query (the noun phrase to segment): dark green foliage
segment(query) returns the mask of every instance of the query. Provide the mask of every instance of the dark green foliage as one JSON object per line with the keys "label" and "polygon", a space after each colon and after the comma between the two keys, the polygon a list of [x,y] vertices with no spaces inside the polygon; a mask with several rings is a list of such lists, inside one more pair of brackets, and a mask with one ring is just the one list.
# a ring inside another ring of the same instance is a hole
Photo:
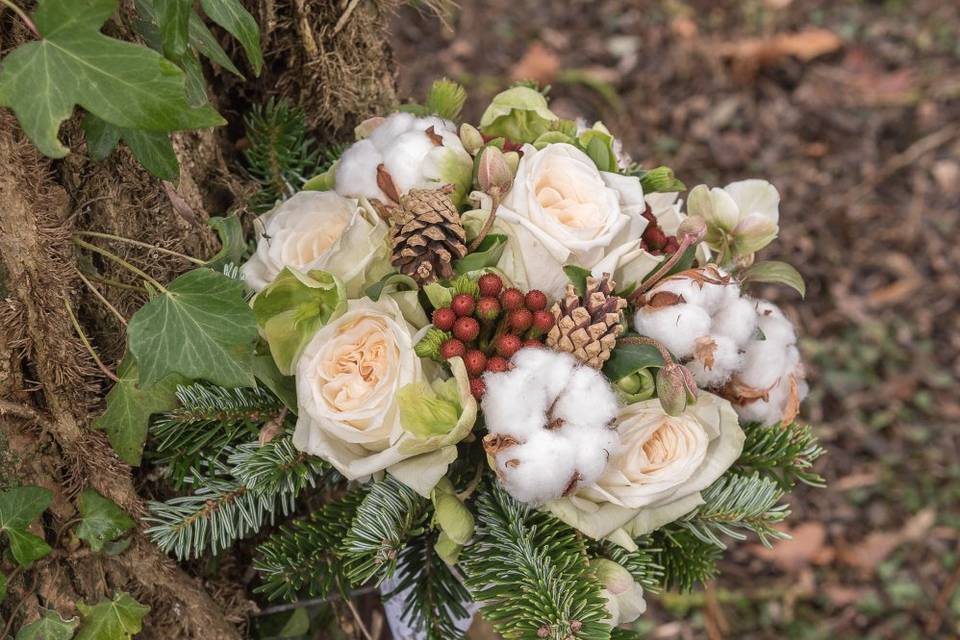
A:
{"label": "dark green foliage", "polygon": [[722,549],[715,545],[701,540],[685,529],[665,528],[651,534],[652,542],[656,547],[655,557],[657,564],[663,568],[663,588],[670,590],[690,591],[697,585],[712,579],[717,573],[717,563],[722,554]]}
{"label": "dark green foliage", "polygon": [[357,489],[304,518],[296,520],[282,527],[259,546],[254,568],[261,573],[263,582],[254,592],[265,594],[271,600],[282,599],[292,601],[299,597],[325,597],[335,591],[343,595],[348,594],[350,583],[344,572],[344,565],[339,546],[345,538],[358,509],[366,494],[365,489]]}
{"label": "dark green foliage", "polygon": [[795,422],[785,428],[779,424],[764,426],[757,423],[748,424],[743,426],[746,437],[742,453],[735,466],[747,470],[755,470],[778,481],[783,490],[790,490],[798,481],[816,487],[825,487],[825,480],[811,469],[814,462],[825,450],[820,446],[810,427]]}
{"label": "dark green foliage", "polygon": [[350,531],[343,542],[343,553],[345,560],[345,571],[354,585],[359,585],[372,581],[378,585],[395,572],[399,555],[410,538],[423,533],[428,520],[430,503],[408,487],[388,475],[384,480],[372,484],[369,492],[358,509]]}
{"label": "dark green foliage", "polygon": [[455,620],[465,618],[468,614],[462,603],[469,600],[469,595],[460,578],[434,551],[435,535],[427,534],[411,539],[399,556],[397,574],[399,579],[396,588],[384,596],[391,597],[409,588],[402,617],[413,629],[423,632],[426,640],[452,640],[463,637],[463,633],[457,632]]}
{"label": "dark green foliage", "polygon": [[587,546],[581,535],[549,514],[529,508],[513,499],[497,484],[484,485],[476,501],[478,517],[476,538],[465,550],[460,564],[466,574],[466,584],[474,600],[482,603],[483,614],[505,638],[608,639],[610,628],[603,620],[607,616],[601,586],[587,571]]}

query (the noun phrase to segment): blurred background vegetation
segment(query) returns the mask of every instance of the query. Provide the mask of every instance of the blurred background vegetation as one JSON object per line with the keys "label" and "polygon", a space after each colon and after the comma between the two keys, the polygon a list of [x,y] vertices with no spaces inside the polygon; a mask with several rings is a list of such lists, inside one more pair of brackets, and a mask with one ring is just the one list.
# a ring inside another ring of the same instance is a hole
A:
{"label": "blurred background vegetation", "polygon": [[445,75],[464,84],[471,94],[466,117],[475,120],[491,96],[515,80],[532,79],[551,86],[552,109],[562,116],[603,120],[623,141],[625,150],[646,168],[667,164],[691,187],[701,182],[716,186],[747,177],[768,177],[781,192],[781,238],[765,255],[791,261],[808,280],[807,300],[779,287],[762,292],[782,305],[800,326],[813,390],[803,410],[830,452],[817,465],[830,484],[826,491],[800,489],[793,497],[792,539],[768,551],[757,545],[741,545],[726,556],[723,576],[705,591],[653,598],[641,625],[649,638],[785,638],[809,640],[832,638],[956,638],[960,630],[960,260],[960,3],[937,0],[828,1],[824,0],[665,1],[617,0],[463,0],[444,23],[412,9],[401,10],[391,27],[402,97],[421,97],[434,78]]}

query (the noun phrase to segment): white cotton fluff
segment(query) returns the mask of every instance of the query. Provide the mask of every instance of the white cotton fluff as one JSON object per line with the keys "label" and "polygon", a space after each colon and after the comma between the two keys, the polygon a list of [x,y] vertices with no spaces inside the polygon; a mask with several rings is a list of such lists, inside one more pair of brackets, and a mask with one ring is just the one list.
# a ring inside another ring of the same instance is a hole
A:
{"label": "white cotton fluff", "polygon": [[521,349],[513,358],[511,371],[483,375],[486,386],[482,407],[489,434],[484,443],[500,438],[510,438],[514,442],[495,450],[490,447],[498,475],[509,493],[519,500],[531,504],[538,504],[561,496],[572,488],[594,482],[603,473],[609,458],[617,449],[620,437],[611,427],[618,410],[617,397],[604,376],[598,371],[579,364],[571,355],[542,348]]}
{"label": "white cotton fluff", "polygon": [[[411,189],[434,186],[440,182],[457,182],[472,166],[472,160],[463,147],[453,123],[436,117],[418,118],[409,113],[399,112],[388,117],[365,138],[356,142],[344,152],[336,166],[335,189],[339,194],[351,197],[364,197],[389,202],[389,198],[378,183],[378,166],[383,164],[401,195]],[[426,133],[432,126],[434,134],[440,136],[442,144],[438,147]]]}
{"label": "white cotton fluff", "polygon": [[742,364],[744,357],[735,341],[729,337],[713,334],[698,339],[698,343],[694,351],[694,358],[686,365],[694,376],[698,386],[705,388],[717,388],[724,385]]}
{"label": "white cotton fluff", "polygon": [[745,297],[739,297],[727,303],[712,316],[711,334],[717,336],[724,336],[730,339],[739,346],[743,346],[755,336],[757,327],[757,314],[753,300]]}
{"label": "white cotton fluff", "polygon": [[693,303],[680,303],[658,309],[643,307],[638,310],[634,319],[634,328],[639,334],[650,337],[664,345],[675,356],[682,359],[691,356],[697,339],[710,333],[711,317],[705,309]]}

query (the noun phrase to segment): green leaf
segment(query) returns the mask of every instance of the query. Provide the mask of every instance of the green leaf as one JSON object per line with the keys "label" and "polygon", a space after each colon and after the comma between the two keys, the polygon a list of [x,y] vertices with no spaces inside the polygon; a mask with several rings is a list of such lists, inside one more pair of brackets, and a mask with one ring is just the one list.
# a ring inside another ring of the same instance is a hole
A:
{"label": "green leaf", "polygon": [[164,54],[169,58],[175,60],[186,52],[188,41],[188,30],[189,18],[192,12],[192,0],[153,0],[153,4],[157,14],[163,49]]}
{"label": "green leaf", "polygon": [[747,284],[753,282],[782,284],[791,287],[799,293],[801,297],[805,297],[805,285],[802,275],[790,264],[779,261],[763,261],[754,264],[743,271],[740,277],[741,283]]}
{"label": "green leaf", "polygon": [[590,270],[576,265],[567,265],[562,268],[569,280],[574,286],[579,296],[583,296],[586,290],[586,278],[590,276],[591,272]]}
{"label": "green leaf", "polygon": [[151,415],[175,408],[178,403],[175,393],[177,384],[188,382],[184,378],[174,375],[168,376],[151,386],[142,386],[139,381],[139,374],[135,359],[129,353],[121,362],[117,373],[119,380],[108,394],[105,411],[94,423],[95,428],[105,431],[111,444],[121,460],[133,466],[139,466],[148,430]]}
{"label": "green leaf", "polygon": [[121,137],[138,161],[153,175],[163,180],[170,181],[176,181],[179,177],[179,164],[168,133],[148,131],[136,129],[122,129]]}
{"label": "green leaf", "polygon": [[244,49],[248,59],[254,70],[255,75],[259,77],[263,64],[263,57],[260,47],[260,32],[256,21],[253,17],[242,5],[239,0],[201,0],[201,5],[206,15],[236,38]]}
{"label": "green leaf", "polygon": [[79,508],[81,520],[76,532],[77,536],[89,544],[94,551],[101,551],[106,543],[114,541],[135,525],[134,521],[119,507],[115,503],[101,495],[93,489],[87,488],[81,494],[79,502]]}
{"label": "green leaf", "polygon": [[466,93],[462,85],[448,79],[444,78],[434,81],[429,92],[424,106],[427,114],[434,114],[449,120],[458,120],[466,99]]}
{"label": "green leaf", "polygon": [[257,335],[255,318],[252,310],[244,301],[244,284],[207,268],[199,268],[178,277],[165,290],[145,304],[130,320],[128,328],[129,347],[140,368],[142,385],[152,385],[172,374],[179,374],[191,379],[202,379],[226,387],[255,386],[255,380],[249,368]]}
{"label": "green leaf", "polygon": [[644,173],[640,176],[641,185],[645,193],[664,192],[668,193],[673,192],[685,191],[686,187],[684,183],[674,177],[673,170],[665,166],[661,166]]}
{"label": "green leaf", "polygon": [[[686,249],[684,253],[670,269],[665,277],[684,271],[691,268],[696,257],[697,245],[695,244]],[[654,268],[655,272],[660,265]]]}
{"label": "green leaf", "polygon": [[212,107],[191,108],[185,97],[183,72],[160,54],[143,46],[110,38],[98,31],[117,9],[117,0],[42,0],[32,18],[43,39],[24,44],[5,57],[0,68],[0,105],[10,107],[17,116],[26,134],[43,153],[51,157],[64,157],[69,151],[57,138],[60,124],[70,117],[76,104],[118,127],[166,131],[214,126],[226,123]]}
{"label": "green leaf", "polygon": [[7,579],[6,574],[0,573],[0,605],[5,600],[7,593]]}
{"label": "green leaf", "polygon": [[253,358],[252,369],[256,379],[264,384],[287,408],[292,414],[296,415],[298,410],[295,379],[293,376],[285,376],[279,370],[272,356],[268,355],[258,355]]}
{"label": "green leaf", "polygon": [[276,278],[253,299],[253,309],[257,324],[268,344],[279,370],[286,375],[292,374],[296,359],[316,332],[331,319],[343,313],[346,308],[346,294],[341,282],[331,274],[318,270],[312,270],[305,274],[291,268],[284,268]]}
{"label": "green leaf", "polygon": [[365,295],[375,302],[382,296],[386,289],[395,290],[417,290],[419,286],[415,280],[409,276],[397,273],[393,273],[385,276],[379,281],[368,287],[365,291]]}
{"label": "green leaf", "polygon": [[599,170],[608,172],[615,171],[617,167],[617,158],[612,146],[613,138],[610,134],[595,130],[586,130],[580,137],[580,143],[586,153],[593,161]]}
{"label": "green leaf", "polygon": [[184,72],[186,76],[185,83],[185,91],[188,102],[193,107],[198,107],[207,103],[208,99],[206,87],[206,80],[198,56],[193,52],[189,51],[174,60]]}
{"label": "green leaf", "polygon": [[11,552],[14,558],[21,566],[28,567],[36,560],[45,556],[51,549],[43,539],[26,531],[27,527],[42,514],[51,501],[52,494],[49,490],[35,486],[20,486],[0,492],[0,532],[6,532],[9,540]]}
{"label": "green leaf", "polygon": [[142,630],[142,620],[150,608],[139,603],[126,593],[121,592],[116,594],[112,600],[102,600],[92,607],[82,602],[78,602],[77,606],[83,618],[83,624],[75,640],[129,640],[135,634]]}
{"label": "green leaf", "polygon": [[246,250],[246,244],[240,219],[236,215],[226,217],[213,217],[208,220],[208,224],[217,232],[222,248],[207,262],[207,266],[213,269],[220,270],[229,263],[239,265]]}
{"label": "green leaf", "polygon": [[621,344],[617,346],[612,352],[610,359],[603,365],[603,373],[611,380],[616,381],[642,369],[663,367],[664,363],[662,356],[656,348],[650,345]]}
{"label": "green leaf", "polygon": [[40,619],[21,628],[16,636],[16,640],[70,640],[74,635],[75,630],[79,623],[79,618],[63,619],[55,610],[44,610]]}
{"label": "green leaf", "polygon": [[240,78],[244,77],[223,49],[216,38],[205,24],[200,16],[195,13],[191,13],[188,26],[190,43],[194,48],[213,62],[221,66]]}
{"label": "green leaf", "polygon": [[89,113],[84,116],[81,124],[87,144],[87,151],[92,160],[97,161],[103,160],[111,154],[119,142],[121,137],[120,129]]}
{"label": "green leaf", "polygon": [[496,266],[502,255],[508,239],[506,235],[500,234],[488,234],[477,249],[454,263],[455,273],[464,274]]}
{"label": "green leaf", "polygon": [[436,309],[450,306],[452,302],[453,294],[450,288],[444,286],[436,282],[426,284],[423,289],[432,306]]}

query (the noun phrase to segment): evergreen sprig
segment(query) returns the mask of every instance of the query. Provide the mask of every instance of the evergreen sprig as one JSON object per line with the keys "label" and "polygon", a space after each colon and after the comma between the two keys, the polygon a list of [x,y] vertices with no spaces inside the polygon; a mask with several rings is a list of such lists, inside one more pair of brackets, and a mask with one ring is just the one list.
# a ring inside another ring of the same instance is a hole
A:
{"label": "evergreen sprig", "polygon": [[701,540],[686,529],[664,528],[651,534],[652,543],[655,547],[655,557],[657,564],[663,568],[662,588],[669,590],[691,591],[697,584],[703,584],[717,575],[717,563],[722,554],[722,549],[714,544]]}
{"label": "evergreen sprig", "polygon": [[610,637],[610,627],[603,621],[607,617],[601,585],[588,573],[586,544],[581,535],[549,514],[533,509],[514,500],[496,483],[484,484],[477,500],[477,529],[474,540],[465,550],[461,564],[466,576],[465,583],[474,601],[481,603],[483,614],[505,638],[606,639]]}
{"label": "evergreen sprig", "polygon": [[254,568],[262,574],[263,583],[253,590],[265,594],[271,600],[283,599],[291,602],[300,597],[325,597],[334,591],[346,596],[350,588],[350,582],[345,573],[340,547],[366,494],[365,488],[359,488],[326,505],[304,518],[296,520],[282,527],[258,547]]}
{"label": "evergreen sprig", "polygon": [[187,386],[178,386],[176,394],[181,407],[157,416],[150,427],[151,440],[148,455],[155,464],[166,467],[166,473],[176,488],[182,488],[193,470],[204,460],[221,459],[231,447],[256,437],[262,424],[280,413],[281,404],[272,394],[261,388],[241,388],[229,389],[205,383],[195,383]]}
{"label": "evergreen sprig", "polygon": [[231,474],[252,492],[258,494],[272,494],[297,495],[305,488],[314,486],[316,480],[331,468],[319,458],[295,449],[291,435],[287,434],[261,445],[256,441],[237,446],[227,459],[228,464],[232,467]]}
{"label": "evergreen sprig", "polygon": [[343,541],[342,552],[344,557],[346,574],[354,585],[360,585],[372,581],[378,585],[395,572],[399,555],[410,538],[422,534],[428,519],[430,503],[404,484],[387,475],[384,480],[374,483],[358,509],[349,532]]}
{"label": "evergreen sprig", "polygon": [[436,536],[428,533],[411,539],[399,556],[397,573],[398,581],[395,588],[384,596],[390,598],[409,590],[405,595],[405,605],[401,613],[403,620],[413,629],[422,633],[425,640],[453,640],[464,637],[464,633],[457,630],[456,621],[467,617],[468,613],[462,603],[469,600],[469,595],[460,578],[438,555],[434,549]]}
{"label": "evergreen sprig", "polygon": [[659,591],[662,585],[664,576],[664,570],[657,560],[660,550],[653,546],[653,540],[648,536],[635,540],[639,548],[631,552],[617,544],[608,541],[594,542],[590,545],[591,555],[595,557],[603,557],[618,563],[625,568],[646,591],[655,592]]}
{"label": "evergreen sprig", "polygon": [[735,466],[745,470],[755,470],[766,476],[776,479],[783,489],[788,490],[798,482],[817,487],[825,487],[825,481],[821,476],[811,470],[813,464],[824,452],[810,426],[795,422],[785,427],[778,423],[765,426],[755,422],[743,426],[746,436],[742,453]]}
{"label": "evergreen sprig", "polygon": [[771,540],[785,539],[790,536],[774,527],[789,515],[789,505],[776,503],[783,497],[784,493],[777,481],[755,473],[749,476],[727,473],[703,492],[704,504],[676,523],[703,541],[723,548],[727,548],[720,536],[728,536],[738,540],[746,539],[745,531],[755,533],[765,546],[771,546]]}

